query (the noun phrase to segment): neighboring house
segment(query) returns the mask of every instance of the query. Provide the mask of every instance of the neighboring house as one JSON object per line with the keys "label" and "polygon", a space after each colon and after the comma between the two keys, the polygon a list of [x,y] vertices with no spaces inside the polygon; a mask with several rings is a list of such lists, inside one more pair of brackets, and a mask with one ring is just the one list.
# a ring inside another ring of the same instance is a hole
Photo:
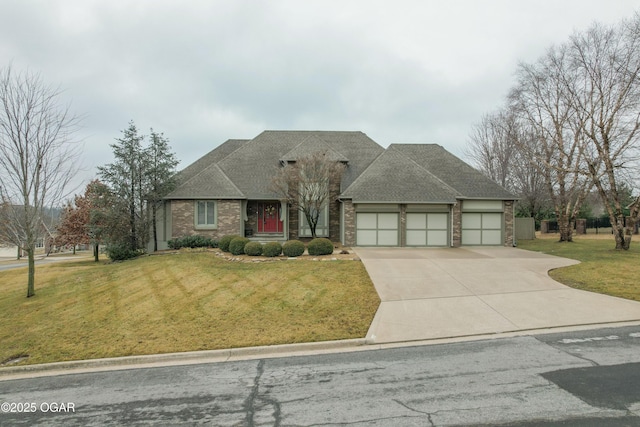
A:
{"label": "neighboring house", "polygon": [[338,198],[331,201],[322,214],[316,231],[318,235],[349,246],[415,246],[512,245],[515,196],[436,144],[392,144],[386,150],[361,132],[313,131],[265,131],[252,140],[229,140],[180,172],[178,187],[166,197],[159,219],[159,248],[166,248],[168,239],[189,235],[205,235],[216,239],[228,234],[240,234],[259,241],[309,238],[311,233],[303,215],[287,206],[270,188],[272,177],[282,165],[318,151],[326,152],[334,159],[346,164]]}

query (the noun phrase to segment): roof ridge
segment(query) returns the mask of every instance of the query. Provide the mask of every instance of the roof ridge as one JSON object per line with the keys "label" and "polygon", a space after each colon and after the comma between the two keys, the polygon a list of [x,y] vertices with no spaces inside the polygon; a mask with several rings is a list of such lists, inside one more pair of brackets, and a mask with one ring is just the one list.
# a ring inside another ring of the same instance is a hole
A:
{"label": "roof ridge", "polygon": [[[302,141],[286,153],[281,156],[280,160],[283,161],[296,160],[299,158],[295,156],[299,150],[303,154],[305,154],[304,148],[310,144],[316,144],[316,147],[311,147],[307,152],[312,154],[318,152],[323,152],[331,155],[339,161],[344,161],[348,162],[349,160],[344,154],[334,149],[330,144],[315,133],[311,133],[303,138]],[[294,155],[290,154],[294,152]]]}
{"label": "roof ridge", "polygon": [[[180,187],[186,186],[190,182],[194,180],[202,174],[211,169],[216,168],[228,182],[232,185],[234,189],[238,191],[238,193],[245,197],[246,196],[235,184],[220,167],[217,162],[209,165],[204,168],[190,178],[186,182],[181,183]],[[225,159],[224,158],[219,160],[221,161]],[[225,156],[225,158],[227,157],[229,156]]]}
{"label": "roof ridge", "polygon": [[233,188],[237,190],[239,194],[240,194],[246,198],[246,196],[244,192],[240,190],[237,186],[228,176],[220,166],[217,163],[213,165],[213,166],[218,169],[223,176],[233,187]]}
{"label": "roof ridge", "polygon": [[360,173],[356,178],[347,188],[342,191],[339,197],[348,192],[351,188],[356,186],[362,180],[364,175],[365,175],[366,171],[379,161],[379,160],[387,151],[386,149],[383,151],[363,170]]}

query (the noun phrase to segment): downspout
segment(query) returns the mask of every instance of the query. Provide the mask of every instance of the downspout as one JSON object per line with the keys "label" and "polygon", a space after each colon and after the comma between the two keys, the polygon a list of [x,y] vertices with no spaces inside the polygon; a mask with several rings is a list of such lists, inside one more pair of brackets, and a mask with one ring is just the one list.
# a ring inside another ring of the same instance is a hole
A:
{"label": "downspout", "polygon": [[248,200],[244,199],[245,200],[241,200],[241,208],[240,235],[244,237],[246,237],[246,222],[248,219],[247,208],[248,210]]}
{"label": "downspout", "polygon": [[345,240],[344,232],[345,234],[344,225],[344,220],[345,222],[344,213],[344,205],[343,201],[339,199],[340,205],[340,241],[342,245],[344,245]]}
{"label": "downspout", "polygon": [[453,219],[454,213],[454,209],[456,205],[457,202],[454,202],[450,207],[449,224],[449,228],[450,234],[449,232],[450,242],[450,247],[454,247],[454,229],[453,231],[454,223],[454,217]]}
{"label": "downspout", "polygon": [[289,229],[288,231],[289,226],[288,222],[289,214],[289,210],[288,203],[285,201],[281,200],[280,219],[283,223],[283,236],[285,241],[289,239]]}

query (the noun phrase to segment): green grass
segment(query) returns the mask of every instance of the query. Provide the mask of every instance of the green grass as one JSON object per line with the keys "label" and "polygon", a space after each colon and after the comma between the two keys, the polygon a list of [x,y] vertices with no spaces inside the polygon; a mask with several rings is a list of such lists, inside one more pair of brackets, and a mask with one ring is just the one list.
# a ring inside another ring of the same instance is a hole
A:
{"label": "green grass", "polygon": [[634,236],[629,251],[616,251],[613,239],[596,240],[586,239],[576,239],[570,243],[560,243],[554,239],[540,239],[518,242],[519,248],[541,252],[548,254],[579,260],[582,264],[552,270],[549,274],[554,279],[568,286],[579,289],[640,301],[640,238]]}
{"label": "green grass", "polygon": [[147,354],[356,338],[365,336],[380,301],[362,263],[355,261],[339,261],[323,262],[303,260],[256,263],[228,262],[208,252],[152,256],[120,263],[95,263],[90,260],[64,262],[36,267],[36,297],[26,299],[26,268],[0,272],[0,362],[22,355],[29,356],[22,364]]}

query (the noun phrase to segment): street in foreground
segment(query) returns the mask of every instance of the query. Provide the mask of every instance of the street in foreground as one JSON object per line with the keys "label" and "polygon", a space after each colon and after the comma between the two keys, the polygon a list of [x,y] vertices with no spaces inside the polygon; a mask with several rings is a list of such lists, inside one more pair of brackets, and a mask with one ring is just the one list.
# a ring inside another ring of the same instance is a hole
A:
{"label": "street in foreground", "polygon": [[77,374],[15,380],[0,381],[0,425],[96,426],[111,425],[169,425],[310,426],[315,425],[434,426],[456,425],[571,426],[640,426],[640,326],[552,334],[347,353]]}

